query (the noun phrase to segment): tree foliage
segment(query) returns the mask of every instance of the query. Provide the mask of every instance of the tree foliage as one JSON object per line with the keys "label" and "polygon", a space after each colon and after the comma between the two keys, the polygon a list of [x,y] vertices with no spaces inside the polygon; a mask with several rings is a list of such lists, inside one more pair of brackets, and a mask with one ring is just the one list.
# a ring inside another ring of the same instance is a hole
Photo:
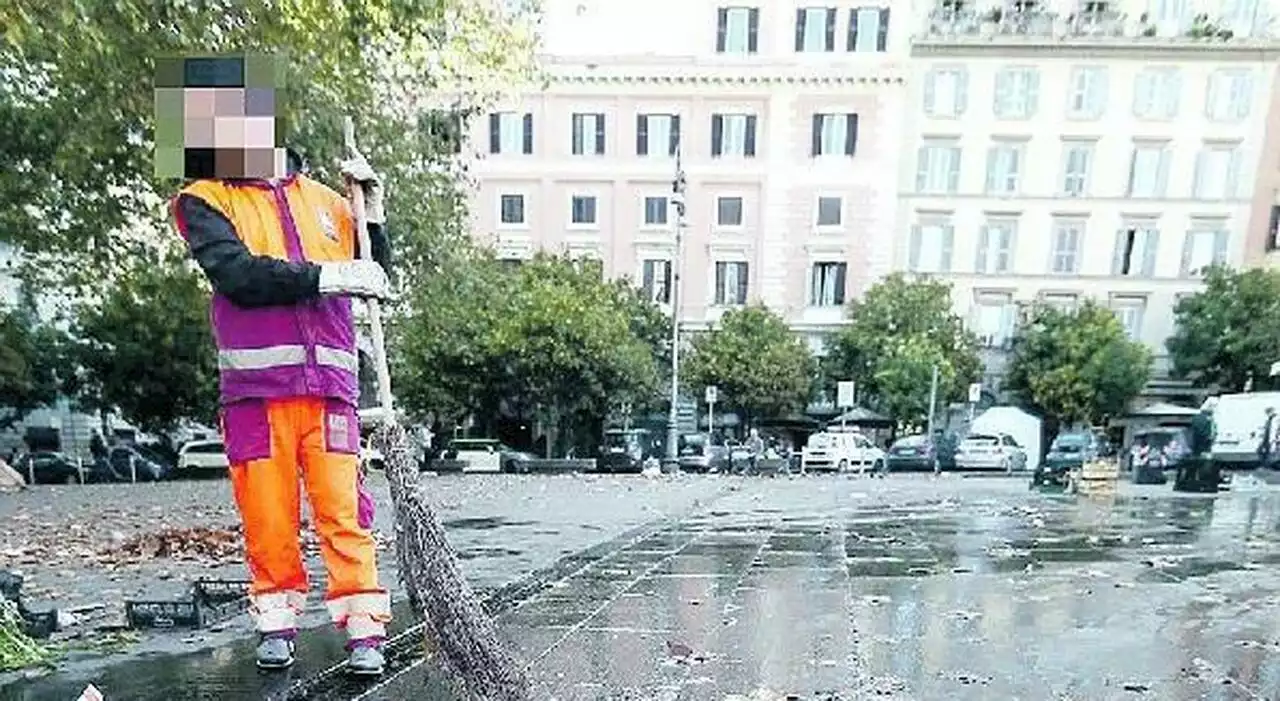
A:
{"label": "tree foliage", "polygon": [[1206,273],[1204,290],[1180,301],[1175,308],[1175,333],[1166,343],[1176,376],[1190,379],[1197,386],[1216,387],[1229,392],[1243,391],[1251,378],[1261,380],[1268,377],[1271,364],[1280,360],[1280,271],[1257,269],[1236,271],[1223,267],[1213,267]]}
{"label": "tree foliage", "polygon": [[32,411],[52,403],[58,397],[60,360],[66,346],[66,336],[53,327],[39,323],[31,310],[21,308],[10,310],[0,310],[0,429],[8,428],[22,419]]}
{"label": "tree foliage", "polygon": [[689,354],[683,358],[681,378],[687,390],[699,395],[706,386],[717,386],[722,407],[738,412],[746,422],[796,413],[802,410],[810,396],[815,368],[813,359],[803,340],[794,334],[783,319],[762,304],[725,312],[714,329],[694,337]]}
{"label": "tree foliage", "polygon": [[1016,332],[1005,387],[1019,396],[1028,407],[1053,420],[1067,424],[1079,422],[1097,423],[1105,418],[1120,415],[1141,391],[1150,377],[1152,358],[1150,351],[1142,344],[1129,339],[1123,327],[1112,311],[1091,299],[1072,309],[1064,310],[1048,305],[1037,305]]}
{"label": "tree foliage", "polygon": [[660,373],[654,343],[658,335],[655,309],[641,308],[642,299],[617,282],[603,281],[598,268],[544,254],[513,268],[480,251],[416,285],[405,317],[395,328],[401,353],[397,359],[397,392],[409,410],[457,419],[474,412],[482,418],[503,412],[560,425],[595,422],[620,402],[645,403],[658,391]]}
{"label": "tree foliage", "polygon": [[939,368],[939,401],[958,400],[966,395],[968,385],[980,377],[981,367],[976,338],[966,330],[963,320],[953,312],[950,284],[934,280],[910,280],[900,274],[893,274],[871,287],[861,299],[851,302],[848,310],[850,323],[834,336],[823,368],[829,386],[840,380],[854,380],[863,403],[903,424],[920,424],[927,418],[929,393],[933,367]]}
{"label": "tree foliage", "polygon": [[67,387],[84,406],[96,408],[116,408],[126,420],[147,431],[162,432],[188,417],[212,423],[217,405],[217,363],[208,319],[209,293],[200,272],[173,263],[156,265],[136,265],[121,281],[104,291],[98,301],[76,308],[71,335],[78,340],[72,356],[78,372]]}

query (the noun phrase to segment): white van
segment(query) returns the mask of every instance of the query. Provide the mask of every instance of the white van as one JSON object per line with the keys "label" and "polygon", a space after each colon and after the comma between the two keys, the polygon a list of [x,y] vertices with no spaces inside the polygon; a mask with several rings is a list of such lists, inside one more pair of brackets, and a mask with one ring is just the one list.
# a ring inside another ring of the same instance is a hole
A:
{"label": "white van", "polygon": [[[1267,408],[1273,408],[1280,416],[1280,392],[1272,391],[1222,395],[1218,396],[1211,409],[1214,421],[1215,437],[1211,450],[1211,457],[1214,462],[1226,466],[1250,466],[1256,464],[1260,458],[1258,450],[1262,442]],[[1280,423],[1279,418],[1273,424]]]}
{"label": "white van", "polygon": [[832,432],[822,431],[811,435],[801,452],[801,470],[833,470],[839,472],[854,470],[862,472],[869,468],[879,470],[883,468],[885,453],[860,433],[848,432]]}
{"label": "white van", "polygon": [[229,462],[222,440],[193,440],[187,442],[180,448],[176,467],[180,474],[191,474],[199,472],[221,472],[229,469]]}

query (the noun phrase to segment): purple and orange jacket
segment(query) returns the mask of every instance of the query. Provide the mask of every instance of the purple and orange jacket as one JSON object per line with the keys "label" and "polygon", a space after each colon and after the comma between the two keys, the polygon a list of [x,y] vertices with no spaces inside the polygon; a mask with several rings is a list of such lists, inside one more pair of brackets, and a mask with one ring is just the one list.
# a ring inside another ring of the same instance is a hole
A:
{"label": "purple and orange jacket", "polygon": [[[172,209],[179,230],[214,289],[211,314],[220,370],[221,402],[224,406],[241,400],[309,396],[338,399],[356,407],[359,395],[359,363],[351,298],[319,295],[319,262],[351,260],[358,255],[354,219],[346,199],[328,187],[295,171],[279,181],[247,179],[209,179],[193,181],[173,200]],[[389,244],[382,225],[369,224],[373,258],[389,270]]]}

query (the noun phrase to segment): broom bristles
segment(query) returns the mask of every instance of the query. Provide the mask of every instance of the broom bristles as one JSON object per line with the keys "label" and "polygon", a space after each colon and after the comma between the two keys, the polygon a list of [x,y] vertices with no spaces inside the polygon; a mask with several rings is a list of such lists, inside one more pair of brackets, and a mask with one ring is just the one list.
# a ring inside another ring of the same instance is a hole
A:
{"label": "broom bristles", "polygon": [[401,579],[414,612],[425,624],[426,643],[437,652],[436,659],[459,681],[460,691],[474,701],[530,701],[529,685],[523,670],[499,639],[496,627],[462,573],[456,554],[446,538],[442,524],[418,492],[418,473],[404,428],[393,420],[387,420],[376,430],[374,438],[385,458],[385,472],[390,488],[395,520],[397,561]]}

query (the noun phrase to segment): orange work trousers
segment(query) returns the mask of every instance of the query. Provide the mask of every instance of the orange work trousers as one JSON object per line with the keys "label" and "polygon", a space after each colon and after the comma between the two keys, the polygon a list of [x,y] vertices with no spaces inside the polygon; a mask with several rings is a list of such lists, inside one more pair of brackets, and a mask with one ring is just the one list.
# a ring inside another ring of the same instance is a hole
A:
{"label": "orange work trousers", "polygon": [[285,637],[296,635],[297,618],[304,608],[308,582],[300,545],[300,477],[307,494],[327,576],[325,603],[333,620],[353,641],[385,637],[385,623],[390,620],[389,595],[378,583],[375,544],[371,530],[360,523],[359,425],[355,407],[343,401],[316,396],[275,399],[239,401],[222,407],[223,432],[235,497],[243,523],[248,567],[251,575],[251,612],[260,633]]}

